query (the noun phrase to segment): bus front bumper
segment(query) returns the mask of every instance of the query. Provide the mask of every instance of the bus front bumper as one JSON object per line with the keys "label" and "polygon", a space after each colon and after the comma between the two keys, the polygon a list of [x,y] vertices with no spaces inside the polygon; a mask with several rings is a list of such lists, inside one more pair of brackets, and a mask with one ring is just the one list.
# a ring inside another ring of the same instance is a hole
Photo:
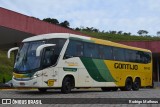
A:
{"label": "bus front bumper", "polygon": [[34,88],[42,86],[41,82],[37,79],[23,79],[25,78],[21,79],[16,79],[18,78],[14,79],[16,78],[12,78],[12,83],[14,87],[34,87],[32,88],[36,87]]}

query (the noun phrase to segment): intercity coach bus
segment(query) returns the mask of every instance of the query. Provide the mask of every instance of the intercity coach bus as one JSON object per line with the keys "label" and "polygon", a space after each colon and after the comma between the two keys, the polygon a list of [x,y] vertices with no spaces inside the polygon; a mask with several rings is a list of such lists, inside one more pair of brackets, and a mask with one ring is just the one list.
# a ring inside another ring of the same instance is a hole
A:
{"label": "intercity coach bus", "polygon": [[8,59],[10,56],[11,51],[18,50],[15,62],[12,81],[14,87],[33,87],[38,88],[39,92],[44,92],[48,89],[55,88],[60,88],[62,93],[69,93],[74,88],[85,88],[98,87],[102,89],[102,91],[117,91],[119,87],[119,89],[124,91],[137,90],[141,87],[152,86],[152,58],[151,51],[144,49],[129,46],[116,43],[110,41],[104,40],[72,34],[66,33],[54,33],[50,34],[46,34],[32,37],[22,40],[22,46],[13,48],[8,51]]}

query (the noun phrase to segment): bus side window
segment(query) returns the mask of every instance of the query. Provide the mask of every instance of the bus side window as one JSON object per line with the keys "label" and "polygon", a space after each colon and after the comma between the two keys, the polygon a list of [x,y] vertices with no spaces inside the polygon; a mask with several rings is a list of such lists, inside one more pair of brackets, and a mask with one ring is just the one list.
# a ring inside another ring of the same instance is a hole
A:
{"label": "bus side window", "polygon": [[99,58],[101,59],[105,59],[104,46],[100,45],[99,46]]}
{"label": "bus side window", "polygon": [[67,49],[64,56],[64,59],[75,57],[79,56],[83,56],[83,43],[78,41],[70,40],[69,44],[68,45]]}
{"label": "bus side window", "polygon": [[54,55],[54,49],[52,48],[46,48],[44,53],[43,62],[43,67],[48,67],[54,64],[56,60],[54,61],[55,58],[54,57],[55,53]]}
{"label": "bus side window", "polygon": [[76,49],[75,44],[71,39],[68,45],[67,49],[64,56],[64,59],[73,58],[71,57],[75,56]]}
{"label": "bus side window", "polygon": [[140,56],[142,64],[143,63],[149,63],[151,59],[150,54],[146,52],[140,52]]}
{"label": "bus side window", "polygon": [[54,65],[58,59],[60,53],[66,41],[66,39],[54,38],[56,39],[51,39],[46,42],[50,44],[51,43],[52,44],[56,44],[56,46],[54,46]]}
{"label": "bus side window", "polygon": [[125,52],[125,57],[127,62],[136,62],[136,52],[132,50],[126,49]]}
{"label": "bus side window", "polygon": [[147,62],[150,63],[151,61],[151,53],[147,53],[147,57],[146,55],[147,59]]}
{"label": "bus side window", "polygon": [[147,64],[148,63],[152,62],[151,61],[151,53],[146,53]]}
{"label": "bus side window", "polygon": [[112,47],[106,46],[104,46],[104,58],[106,59],[113,60],[113,54],[112,56],[113,52]]}
{"label": "bus side window", "polygon": [[83,44],[81,43],[77,43],[76,46],[77,51],[76,49],[76,55],[79,56],[83,56]]}
{"label": "bus side window", "polygon": [[136,54],[136,62],[139,63],[141,62],[140,55],[138,54]]}
{"label": "bus side window", "polygon": [[124,49],[119,48],[115,48],[114,46],[113,51],[114,60],[121,61],[125,61],[125,54],[124,56],[125,52],[124,54]]}
{"label": "bus side window", "polygon": [[74,56],[83,56],[83,43],[78,41],[77,40],[75,46],[76,44],[76,54],[75,52],[76,55]]}
{"label": "bus side window", "polygon": [[97,59],[98,58],[99,59],[98,49],[98,45],[94,44],[92,44],[92,58],[96,58]]}
{"label": "bus side window", "polygon": [[143,51],[131,50],[126,49],[125,51],[125,55],[126,61],[130,62],[141,63],[148,63],[152,60],[151,59],[150,53],[144,52]]}
{"label": "bus side window", "polygon": [[130,62],[130,54],[131,54],[129,50],[126,49],[125,52],[125,57],[126,61],[125,59],[126,62]]}
{"label": "bus side window", "polygon": [[91,43],[84,43],[84,55],[85,57],[94,58],[99,58],[98,51],[98,45]]}
{"label": "bus side window", "polygon": [[92,47],[88,45],[91,45],[88,43],[84,43],[84,56],[87,57],[92,57],[91,48]]}
{"label": "bus side window", "polygon": [[144,60],[146,59],[145,54],[145,53],[141,51],[137,51],[136,54],[136,59],[138,63],[148,63]]}

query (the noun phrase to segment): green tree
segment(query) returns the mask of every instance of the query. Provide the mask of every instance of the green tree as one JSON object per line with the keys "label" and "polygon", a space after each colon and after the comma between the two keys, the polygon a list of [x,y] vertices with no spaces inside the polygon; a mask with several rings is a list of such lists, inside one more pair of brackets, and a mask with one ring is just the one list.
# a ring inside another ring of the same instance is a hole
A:
{"label": "green tree", "polygon": [[95,32],[99,32],[99,30],[95,28],[91,31]]}
{"label": "green tree", "polygon": [[59,24],[59,21],[57,19],[51,18],[44,18],[43,21],[53,24]]}
{"label": "green tree", "polygon": [[137,33],[142,36],[143,35],[147,35],[148,33],[148,31],[144,30],[139,30]]}
{"label": "green tree", "polygon": [[130,31],[128,34],[129,35],[131,35]]}
{"label": "green tree", "polygon": [[121,35],[123,31],[119,31],[116,33]]}
{"label": "green tree", "polygon": [[70,25],[68,21],[64,20],[66,21],[60,23],[60,25],[64,27],[69,28]]}
{"label": "green tree", "polygon": [[92,32],[93,28],[86,27],[85,30],[89,32]]}
{"label": "green tree", "polygon": [[76,26],[75,30],[80,31],[81,31],[81,29],[77,27]]}
{"label": "green tree", "polygon": [[128,35],[128,33],[124,32],[123,35]]}
{"label": "green tree", "polygon": [[160,31],[157,31],[157,36],[160,36]]}
{"label": "green tree", "polygon": [[110,34],[116,34],[118,32],[114,31],[109,31]]}

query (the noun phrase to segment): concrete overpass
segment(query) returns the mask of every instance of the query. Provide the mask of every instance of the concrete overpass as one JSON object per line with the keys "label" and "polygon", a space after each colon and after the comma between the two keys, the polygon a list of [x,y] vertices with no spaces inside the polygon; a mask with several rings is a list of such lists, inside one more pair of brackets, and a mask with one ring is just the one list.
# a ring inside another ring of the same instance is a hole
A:
{"label": "concrete overpass", "polygon": [[37,19],[32,17],[27,16],[13,11],[5,9],[0,7],[0,48],[2,49],[11,47],[19,43],[25,38],[35,35],[41,34],[52,33],[69,33],[78,34],[85,35],[81,33],[73,30],[72,29],[68,29],[55,24],[51,24]]}

